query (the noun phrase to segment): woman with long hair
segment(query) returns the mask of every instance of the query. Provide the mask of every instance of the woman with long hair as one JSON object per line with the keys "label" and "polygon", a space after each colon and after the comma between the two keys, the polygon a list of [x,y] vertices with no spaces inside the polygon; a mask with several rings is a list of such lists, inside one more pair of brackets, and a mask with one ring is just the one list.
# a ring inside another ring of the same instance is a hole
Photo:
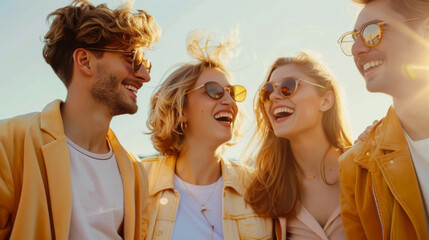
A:
{"label": "woman with long hair", "polygon": [[255,168],[255,175],[245,195],[245,199],[260,215],[271,217],[276,220],[276,234],[279,239],[346,239],[341,220],[339,204],[340,189],[338,174],[338,158],[351,144],[344,117],[339,92],[339,88],[333,77],[325,67],[305,52],[301,52],[295,57],[279,58],[272,64],[255,100],[254,107],[257,123],[257,130],[249,148],[253,150],[256,143],[258,151],[250,158]]}
{"label": "woman with long hair", "polygon": [[246,89],[239,85],[231,85],[230,77],[222,57],[228,56],[231,49],[235,44],[234,35],[230,35],[227,42],[213,47],[209,46],[210,35],[205,42],[200,32],[195,32],[188,38],[188,52],[197,62],[182,65],[167,77],[152,97],[148,126],[151,132],[151,140],[161,156],[142,160],[149,175],[149,201],[144,222],[148,226],[147,239],[271,239],[273,226],[271,218],[258,216],[244,201],[244,192],[250,180],[249,169],[242,165],[229,161],[222,156],[225,146],[231,145],[239,134],[239,119],[240,111],[237,102],[243,101],[246,96]]}

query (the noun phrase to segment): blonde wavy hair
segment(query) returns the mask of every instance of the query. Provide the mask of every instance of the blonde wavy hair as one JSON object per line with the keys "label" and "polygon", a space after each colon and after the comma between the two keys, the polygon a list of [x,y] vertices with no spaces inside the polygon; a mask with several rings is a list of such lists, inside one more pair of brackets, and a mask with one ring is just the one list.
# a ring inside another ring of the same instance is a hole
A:
{"label": "blonde wavy hair", "polygon": [[[43,51],[43,55],[47,63],[52,67],[54,71],[68,88],[72,77],[73,63],[73,53],[76,48],[103,48],[107,46],[120,49],[127,50],[141,48],[149,48],[160,39],[161,30],[151,15],[143,10],[139,10],[135,13],[131,12],[133,1],[124,2],[121,6],[114,10],[109,9],[104,3],[94,7],[89,1],[83,0],[76,0],[70,5],[56,10],[48,15],[47,20],[53,18],[50,29],[45,36],[44,40],[45,44]],[[96,57],[102,57],[102,51]]]}
{"label": "blonde wavy hair", "polygon": [[[294,216],[299,208],[302,199],[301,192],[301,176],[302,172],[292,153],[289,140],[282,138],[276,136],[264,109],[264,105],[257,94],[254,101],[254,110],[256,117],[257,125],[257,129],[245,152],[253,151],[254,155],[244,162],[255,166],[255,176],[245,194],[245,199],[255,210],[259,214],[273,218]],[[326,67],[317,61],[307,53],[301,52],[295,57],[279,58],[274,62],[270,68],[263,84],[269,81],[272,73],[275,69],[285,65],[292,64],[301,69],[305,74],[314,79],[325,88],[318,88],[319,95],[322,96],[328,91],[333,91],[335,98],[334,104],[330,109],[324,113],[322,120],[323,129],[331,145],[343,151],[351,145],[348,128],[342,108],[339,87],[337,83]]]}
{"label": "blonde wavy hair", "polygon": [[[214,46],[210,45],[212,33],[207,36],[202,30],[196,30],[189,35],[187,42],[187,52],[197,61],[193,63],[188,63],[181,65],[167,77],[165,81],[161,84],[152,97],[150,112],[147,124],[155,149],[164,155],[177,155],[183,148],[184,133],[181,124],[183,109],[186,105],[187,98],[186,94],[194,85],[205,69],[210,68],[214,68],[222,72],[229,78],[232,77],[225,67],[227,59],[234,55],[233,49],[239,43],[238,38],[238,30],[231,31],[228,37],[227,41]],[[238,114],[233,124],[233,138],[224,145],[228,146],[234,144],[240,135],[240,118],[241,112],[239,105],[239,109]]]}
{"label": "blonde wavy hair", "polygon": [[[396,11],[404,16],[408,18],[414,18],[416,17],[425,18],[429,17],[429,1],[425,0],[390,0],[390,3],[394,9]],[[351,1],[364,5],[377,0],[353,0]]]}

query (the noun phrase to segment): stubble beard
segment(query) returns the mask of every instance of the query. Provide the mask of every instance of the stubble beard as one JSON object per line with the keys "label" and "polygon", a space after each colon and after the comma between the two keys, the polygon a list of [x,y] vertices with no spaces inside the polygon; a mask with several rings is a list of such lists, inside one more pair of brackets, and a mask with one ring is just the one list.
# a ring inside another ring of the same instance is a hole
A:
{"label": "stubble beard", "polygon": [[109,109],[111,115],[114,116],[125,114],[133,114],[137,112],[137,103],[128,101],[129,96],[127,96],[123,93],[122,88],[121,80],[117,77],[112,74],[106,73],[104,69],[98,69],[97,73],[101,73],[97,78],[95,82],[91,87],[90,91],[94,99],[105,106]]}

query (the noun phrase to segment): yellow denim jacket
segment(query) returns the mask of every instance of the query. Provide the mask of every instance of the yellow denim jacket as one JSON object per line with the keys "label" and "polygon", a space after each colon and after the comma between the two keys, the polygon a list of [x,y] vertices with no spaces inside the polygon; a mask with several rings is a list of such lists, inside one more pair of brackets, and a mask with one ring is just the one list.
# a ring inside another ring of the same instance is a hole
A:
{"label": "yellow denim jacket", "polygon": [[392,106],[388,112],[386,117],[373,127],[365,141],[359,143],[340,157],[341,204],[342,218],[346,233],[348,239],[410,239],[427,240],[428,236],[421,194],[413,163],[400,122]]}
{"label": "yellow denim jacket", "polygon": [[[258,216],[249,205],[246,204],[243,197],[245,190],[246,184],[250,182],[250,173],[247,167],[222,159],[221,164],[223,179],[223,221],[224,239],[228,240],[249,239],[272,239],[273,227],[272,219]],[[144,159],[143,164],[149,175],[149,200],[144,216],[144,224],[148,225],[147,239],[153,240],[162,239],[170,239],[172,234],[176,214],[180,197],[178,193],[174,188],[174,181],[175,157],[171,156],[164,156]],[[166,204],[160,204],[161,199]],[[145,225],[142,229],[146,229]]]}
{"label": "yellow denim jacket", "polygon": [[[5,120],[0,121],[0,239],[41,239],[45,240],[52,239],[68,239],[72,205],[71,175],[69,154],[60,111],[61,101],[56,100],[45,107],[41,113],[32,113]],[[147,176],[121,145],[112,131],[109,130],[107,137],[111,143],[122,178],[124,193],[124,214],[123,233],[124,239],[140,239],[145,238],[142,234],[142,216],[144,200],[147,196]]]}

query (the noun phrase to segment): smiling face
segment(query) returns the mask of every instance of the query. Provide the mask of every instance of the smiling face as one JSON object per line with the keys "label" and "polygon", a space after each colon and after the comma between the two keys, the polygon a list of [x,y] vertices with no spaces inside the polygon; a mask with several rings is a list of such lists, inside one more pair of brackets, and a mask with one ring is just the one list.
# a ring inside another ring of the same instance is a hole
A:
{"label": "smiling face", "polygon": [[[215,148],[230,140],[232,138],[233,130],[233,124],[238,112],[238,108],[236,103],[226,91],[221,99],[213,99],[208,96],[204,87],[187,94],[187,103],[183,109],[184,119],[187,123],[187,128],[185,132],[185,140],[189,140],[208,144]],[[227,77],[222,71],[212,68],[206,68],[199,77],[192,89],[203,85],[208,82],[215,82],[224,87],[231,85]]]}
{"label": "smiling face", "polygon": [[[289,98],[285,98],[280,92],[278,87],[270,96],[270,102],[264,104],[264,108],[273,129],[275,136],[290,139],[305,132],[312,131],[315,127],[322,128],[322,122],[323,112],[321,109],[321,104],[324,98],[318,93],[319,88],[311,84],[301,81],[300,80],[295,95]],[[288,64],[276,68],[272,73],[268,81],[274,84],[279,84],[285,79],[291,77],[298,79],[302,79],[317,84],[317,81],[303,73],[301,69],[296,65],[292,64]]]}
{"label": "smiling face", "polygon": [[370,23],[374,23],[387,22],[382,26],[383,34],[380,43],[375,47],[371,48],[364,45],[360,37],[357,38],[352,48],[352,52],[356,66],[365,79],[367,89],[372,92],[383,92],[395,97],[410,94],[417,89],[411,84],[405,70],[408,64],[420,65],[427,64],[427,60],[422,60],[427,58],[427,52],[417,43],[416,38],[421,33],[414,31],[411,26],[417,26],[420,20],[407,21],[405,17],[393,9],[388,0],[376,0],[365,5],[356,22],[354,31],[357,32]]}
{"label": "smiling face", "polygon": [[136,103],[138,89],[142,87],[143,83],[150,81],[150,77],[145,67],[141,67],[137,72],[133,72],[132,67],[132,59],[131,62],[129,56],[125,56],[121,53],[104,52],[103,57],[98,59],[95,69],[94,82],[91,87],[90,91],[94,99],[108,108],[112,116],[123,114],[134,114],[137,110],[137,101]]}

